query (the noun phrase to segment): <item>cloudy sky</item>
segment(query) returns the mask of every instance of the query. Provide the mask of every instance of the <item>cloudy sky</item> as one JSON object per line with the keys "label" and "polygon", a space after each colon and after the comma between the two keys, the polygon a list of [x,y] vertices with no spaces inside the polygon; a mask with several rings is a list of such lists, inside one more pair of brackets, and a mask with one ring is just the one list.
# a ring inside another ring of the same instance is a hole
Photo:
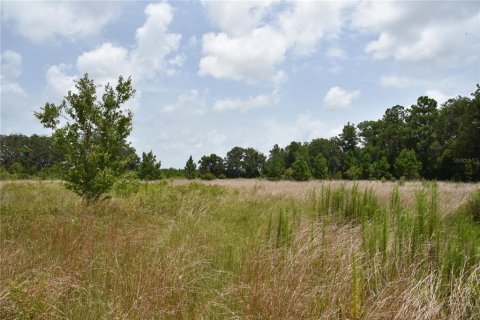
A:
{"label": "cloudy sky", "polygon": [[48,134],[37,122],[32,113],[48,102],[58,103],[73,85],[73,80],[88,72],[97,83],[115,82],[119,75],[132,76],[138,94],[128,107],[134,111],[134,127],[130,140],[138,152],[153,150],[164,167],[183,167],[190,153],[197,161],[202,154],[216,153],[222,156],[234,146],[254,147],[266,153],[276,142],[282,146],[293,140],[302,141],[337,135],[344,123],[378,119],[388,107],[398,104],[409,106],[421,95],[428,95],[441,102],[450,97],[470,94],[480,80],[480,2],[443,1],[373,2],[369,1],[329,2],[242,1],[108,2],[10,2],[1,0],[1,133]]}

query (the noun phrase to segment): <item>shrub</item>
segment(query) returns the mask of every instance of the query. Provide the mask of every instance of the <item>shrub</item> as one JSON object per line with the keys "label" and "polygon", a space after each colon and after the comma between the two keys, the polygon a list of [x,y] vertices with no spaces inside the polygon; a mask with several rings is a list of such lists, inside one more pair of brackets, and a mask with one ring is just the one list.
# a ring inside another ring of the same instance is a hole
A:
{"label": "shrub", "polygon": [[215,180],[216,178],[216,176],[210,172],[205,172],[207,173],[204,173],[200,176],[202,180]]}
{"label": "shrub", "polygon": [[311,177],[311,172],[308,165],[306,161],[302,159],[300,159],[295,161],[292,165],[292,169],[293,169],[292,175],[293,179],[294,179],[298,181],[306,181],[310,179]]}

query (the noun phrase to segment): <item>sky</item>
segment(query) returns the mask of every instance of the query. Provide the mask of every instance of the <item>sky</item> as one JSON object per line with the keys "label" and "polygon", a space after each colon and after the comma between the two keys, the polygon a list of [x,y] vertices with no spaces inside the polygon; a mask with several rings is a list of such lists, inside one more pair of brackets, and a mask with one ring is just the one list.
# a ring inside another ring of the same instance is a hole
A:
{"label": "sky", "polygon": [[293,141],[305,142],[315,138],[337,136],[345,124],[379,119],[387,108],[399,104],[409,108],[419,96],[427,95],[441,103],[452,97],[470,95],[480,81],[480,1],[298,1],[172,1],[168,2],[126,1],[66,1],[30,2],[1,0],[1,105],[0,134],[50,134],[32,114],[49,102],[59,104],[68,91],[74,89],[74,81],[87,72],[98,84],[115,83],[119,75],[132,77],[136,95],[125,107],[133,111],[133,130],[129,140],[139,154],[152,150],[164,167],[182,168],[191,154],[196,161],[203,155],[214,153],[223,156],[234,146],[255,148],[267,154],[274,144],[284,146]]}

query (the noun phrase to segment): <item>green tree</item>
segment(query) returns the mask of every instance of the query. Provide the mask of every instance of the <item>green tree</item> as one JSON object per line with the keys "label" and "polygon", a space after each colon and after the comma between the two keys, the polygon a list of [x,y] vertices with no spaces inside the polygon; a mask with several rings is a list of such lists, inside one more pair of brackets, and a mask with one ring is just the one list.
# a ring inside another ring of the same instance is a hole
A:
{"label": "green tree", "polygon": [[395,161],[395,167],[398,177],[403,177],[406,179],[417,179],[420,175],[421,166],[421,162],[417,158],[414,150],[403,149],[398,157]]}
{"label": "green tree", "polygon": [[379,160],[375,161],[372,165],[372,170],[371,168],[372,174],[372,178],[379,179],[386,178],[390,178],[390,174],[389,172],[390,166],[388,162],[386,157],[383,157]]}
{"label": "green tree", "polygon": [[283,158],[283,151],[276,143],[273,148],[270,152],[269,159],[268,159],[264,168],[265,173],[268,178],[274,180],[280,180],[285,170],[285,164]]}
{"label": "green tree", "polygon": [[138,177],[142,180],[155,180],[160,179],[161,175],[160,166],[161,168],[161,162],[156,160],[156,157],[151,150],[150,152],[147,153],[143,152],[141,161],[138,167]]}
{"label": "green tree", "polygon": [[266,158],[264,154],[252,148],[244,149],[244,156],[242,166],[245,177],[250,178],[254,178],[260,176],[260,172],[263,170],[266,160]]}
{"label": "green tree", "polygon": [[307,161],[303,159],[299,159],[294,162],[291,167],[293,171],[292,174],[293,179],[297,180],[298,181],[306,181],[310,179],[311,177],[311,172],[308,165]]}
{"label": "green tree", "polygon": [[122,111],[122,107],[135,93],[129,77],[126,81],[121,75],[114,89],[110,84],[105,85],[103,94],[99,100],[97,96],[97,87],[86,73],[81,79],[75,82],[75,87],[78,92],[69,91],[62,103],[58,105],[48,103],[35,115],[45,127],[53,130],[53,138],[58,149],[64,156],[62,164],[62,177],[67,182],[67,186],[89,202],[96,200],[111,189],[115,181],[124,171],[125,167],[129,160],[122,157],[122,152],[127,144],[126,140],[132,129],[132,113],[128,111]]}
{"label": "green tree", "polygon": [[355,125],[349,122],[343,127],[342,132],[339,136],[340,141],[343,152],[346,153],[350,151],[354,151],[357,147],[359,140],[359,139]]}
{"label": "green tree", "polygon": [[438,116],[437,103],[436,101],[425,96],[417,98],[417,104],[410,107],[408,115],[406,119],[408,143],[407,146],[413,149],[422,165],[421,171],[422,177],[432,178],[435,174],[435,166],[436,156],[439,155],[436,149],[431,148],[436,139],[435,131],[434,131]]}
{"label": "green tree", "polygon": [[245,151],[242,147],[233,147],[227,154],[224,161],[225,167],[225,173],[228,178],[237,178],[243,176],[244,172],[243,163]]}
{"label": "green tree", "polygon": [[218,177],[223,174],[224,174],[224,163],[223,159],[215,154],[211,154],[210,156],[204,156],[200,159],[199,164],[199,170],[202,175],[207,174],[205,173],[210,173],[217,177]]}
{"label": "green tree", "polygon": [[186,163],[184,171],[185,171],[185,175],[187,178],[188,179],[194,179],[196,175],[196,165],[191,155],[190,156]]}
{"label": "green tree", "polygon": [[328,175],[328,166],[326,158],[321,154],[318,154],[315,158],[313,163],[312,170],[313,177],[317,179],[326,179]]}

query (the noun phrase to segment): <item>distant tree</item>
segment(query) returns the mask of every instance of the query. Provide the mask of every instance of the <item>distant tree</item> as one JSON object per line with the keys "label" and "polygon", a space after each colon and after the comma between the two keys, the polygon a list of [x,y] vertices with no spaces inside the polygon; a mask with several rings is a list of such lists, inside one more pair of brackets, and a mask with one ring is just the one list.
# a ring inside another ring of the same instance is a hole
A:
{"label": "distant tree", "polygon": [[268,178],[273,180],[277,180],[281,179],[283,174],[285,170],[285,164],[283,158],[283,153],[281,149],[276,143],[270,153],[269,157],[265,165],[265,170],[264,168],[265,173]]}
{"label": "distant tree", "polygon": [[217,177],[218,177],[222,174],[224,174],[224,163],[223,159],[215,154],[211,154],[210,156],[203,156],[199,161],[199,170],[201,174],[204,174],[208,172],[212,174]]}
{"label": "distant tree", "polygon": [[292,174],[293,179],[297,180],[298,181],[306,181],[310,179],[311,177],[311,172],[308,165],[307,161],[303,159],[299,159],[294,162],[291,167],[293,171]]}
{"label": "distant tree", "polygon": [[56,146],[65,158],[62,164],[62,177],[67,182],[67,186],[89,202],[100,199],[102,195],[111,189],[114,183],[124,171],[129,159],[123,158],[122,152],[128,144],[126,140],[132,129],[132,115],[130,111],[123,111],[122,106],[134,95],[135,91],[132,87],[130,78],[126,80],[120,76],[114,89],[110,84],[105,85],[105,89],[100,99],[97,99],[97,87],[86,73],[75,85],[77,92],[69,91],[62,103],[58,105],[48,103],[35,115],[45,127],[54,130],[53,137]]}
{"label": "distant tree", "polygon": [[292,141],[290,144],[285,147],[284,161],[285,165],[286,168],[290,168],[296,160],[301,158],[305,159],[307,155],[307,151],[302,145],[300,142]]}
{"label": "distant tree", "polygon": [[315,159],[313,163],[312,170],[313,177],[317,179],[326,179],[328,175],[328,166],[326,158],[321,154],[318,154]]}
{"label": "distant tree", "polygon": [[240,147],[233,147],[227,154],[224,161],[225,167],[225,175],[229,178],[237,178],[245,175],[243,164],[245,154],[245,150]]}
{"label": "distant tree", "polygon": [[156,160],[156,157],[151,150],[150,152],[147,153],[143,152],[141,161],[139,165],[138,173],[138,177],[142,180],[155,180],[160,179],[161,175],[160,166],[161,168],[161,162]]}
{"label": "distant tree", "polygon": [[414,150],[403,149],[398,157],[395,161],[395,166],[398,177],[403,177],[406,179],[415,179],[419,178],[420,174],[421,166],[421,162],[417,158]]}
{"label": "distant tree", "polygon": [[184,171],[185,171],[185,175],[187,179],[194,179],[196,175],[196,165],[191,155],[190,156],[186,163]]}
{"label": "distant tree", "polygon": [[429,178],[433,177],[435,173],[435,163],[436,157],[440,151],[431,148],[436,139],[434,132],[438,116],[437,103],[434,99],[423,96],[418,98],[416,105],[412,105],[409,111],[406,119],[408,142],[407,146],[415,151],[417,157],[422,165],[421,172],[422,176]]}
{"label": "distant tree", "polygon": [[346,172],[345,171],[345,176],[349,179],[353,180],[357,180],[361,178],[362,176],[362,168],[359,166],[355,164],[355,165],[350,166]]}
{"label": "distant tree", "polygon": [[346,153],[350,151],[352,151],[356,149],[359,141],[359,139],[355,125],[349,122],[343,127],[342,132],[339,136],[340,141],[343,152]]}
{"label": "distant tree", "polygon": [[379,160],[375,161],[372,165],[372,178],[379,179],[386,178],[390,178],[390,174],[389,169],[390,171],[390,166],[388,162],[386,157],[383,157]]}
{"label": "distant tree", "polygon": [[244,149],[244,154],[243,165],[242,163],[244,173],[246,178],[252,178],[259,177],[265,165],[266,160],[266,156],[262,153],[252,148]]}

